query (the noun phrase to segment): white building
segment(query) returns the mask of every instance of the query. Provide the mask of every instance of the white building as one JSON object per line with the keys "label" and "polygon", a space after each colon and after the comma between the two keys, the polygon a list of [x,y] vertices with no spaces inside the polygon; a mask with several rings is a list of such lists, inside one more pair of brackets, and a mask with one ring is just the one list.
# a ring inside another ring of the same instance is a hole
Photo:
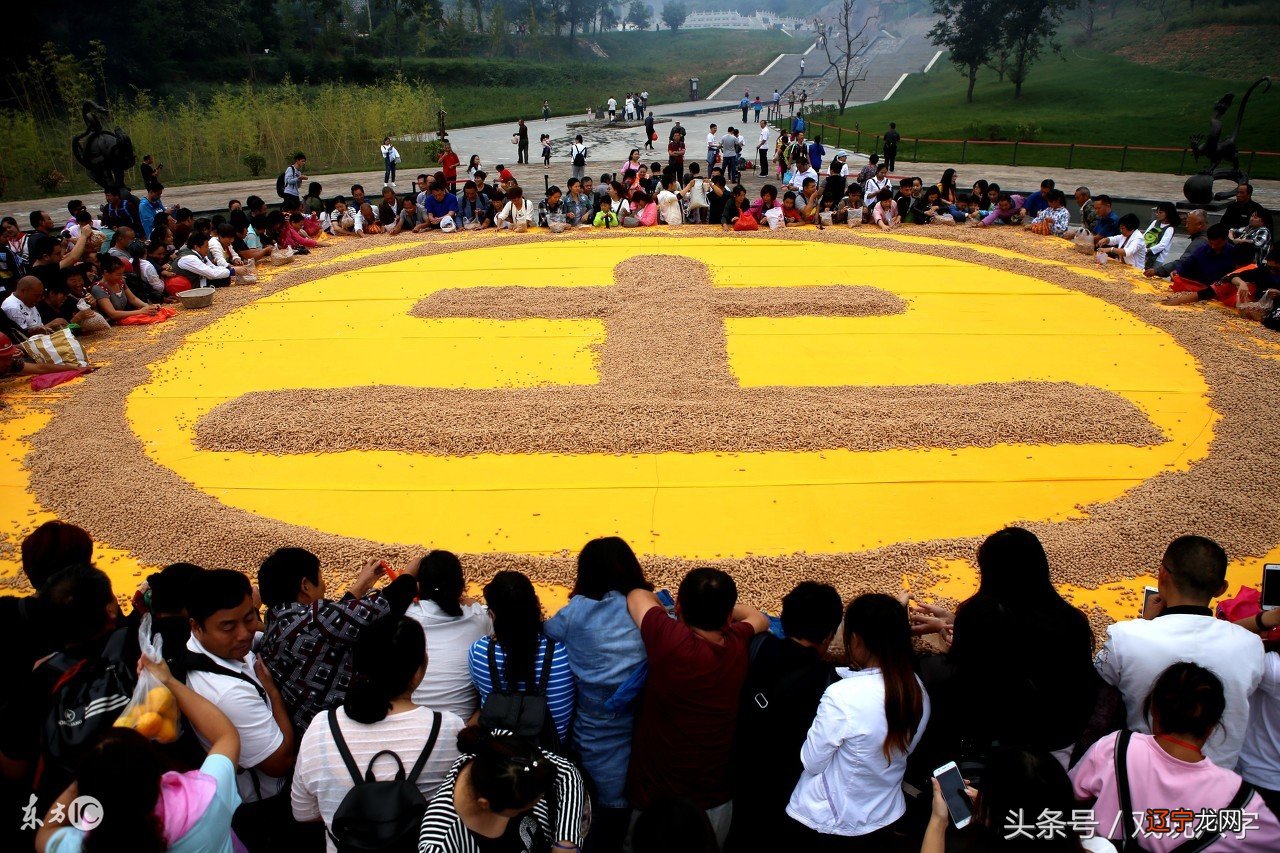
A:
{"label": "white building", "polygon": [[736,11],[696,11],[689,14],[681,29],[704,29],[709,28],[759,30],[779,28],[789,30],[795,30],[806,26],[802,19],[778,16],[768,12],[758,10],[748,15],[744,15]]}

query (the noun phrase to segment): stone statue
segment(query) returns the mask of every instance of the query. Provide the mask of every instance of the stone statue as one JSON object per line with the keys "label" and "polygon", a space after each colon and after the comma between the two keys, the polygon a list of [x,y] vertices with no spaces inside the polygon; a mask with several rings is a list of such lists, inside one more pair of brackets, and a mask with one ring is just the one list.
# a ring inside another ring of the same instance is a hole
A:
{"label": "stone statue", "polygon": [[[1203,155],[1209,163],[1196,174],[1189,177],[1184,186],[1184,195],[1192,205],[1203,205],[1233,197],[1237,186],[1248,181],[1248,175],[1240,170],[1238,136],[1247,104],[1255,89],[1262,85],[1264,93],[1270,89],[1272,80],[1268,77],[1262,77],[1255,81],[1248,89],[1237,110],[1234,129],[1228,137],[1222,138],[1222,120],[1234,101],[1234,93],[1227,93],[1215,103],[1210,121],[1209,135],[1197,134],[1190,138],[1191,151],[1198,162]],[[1218,180],[1231,180],[1235,184],[1228,190],[1214,193],[1214,182]]]}
{"label": "stone statue", "polygon": [[82,116],[87,129],[72,139],[73,155],[95,183],[104,188],[124,186],[124,174],[136,164],[136,158],[131,141],[121,128],[117,127],[112,131],[103,130],[102,123],[108,112],[105,108],[87,99],[82,104]]}

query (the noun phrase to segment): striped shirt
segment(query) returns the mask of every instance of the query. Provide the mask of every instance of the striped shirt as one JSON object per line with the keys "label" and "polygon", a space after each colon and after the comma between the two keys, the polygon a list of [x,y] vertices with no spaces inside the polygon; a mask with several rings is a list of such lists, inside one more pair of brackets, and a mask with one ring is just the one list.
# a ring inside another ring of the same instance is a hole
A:
{"label": "striped shirt", "polygon": [[[590,812],[581,776],[572,762],[546,751],[543,755],[557,767],[553,787],[555,810],[553,815],[547,797],[540,800],[531,811],[520,817],[521,825],[519,831],[524,850],[532,852],[534,829],[539,829],[544,840],[570,842],[582,846],[590,820]],[[479,853],[480,849],[472,833],[464,824],[454,806],[454,789],[459,773],[474,756],[465,753],[454,764],[440,789],[430,802],[423,819],[418,846],[419,853]]]}
{"label": "striped shirt", "polygon": [[[558,642],[553,653],[550,677],[545,693],[551,714],[561,741],[565,741],[575,706],[576,680],[570,668],[567,648]],[[481,707],[494,689],[490,676],[488,664],[489,645],[494,640],[486,635],[471,646],[469,666],[472,679],[480,695]],[[510,689],[506,681],[504,652],[500,644],[495,647],[495,657],[500,683],[499,690]],[[546,634],[539,636],[539,646],[535,659],[534,671],[540,677],[548,641]],[[514,686],[516,690],[527,690],[528,686],[519,680]]]}

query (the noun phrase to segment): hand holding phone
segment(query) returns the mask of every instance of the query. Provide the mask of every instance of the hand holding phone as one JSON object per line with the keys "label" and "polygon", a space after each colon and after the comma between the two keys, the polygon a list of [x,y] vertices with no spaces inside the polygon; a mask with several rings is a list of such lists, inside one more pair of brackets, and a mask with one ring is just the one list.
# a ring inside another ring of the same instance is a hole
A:
{"label": "hand holding phone", "polygon": [[956,828],[965,828],[970,822],[973,814],[972,791],[965,783],[954,760],[934,770],[934,815],[942,817],[941,811],[944,805]]}
{"label": "hand holding phone", "polygon": [[1163,610],[1164,605],[1163,601],[1159,596],[1159,592],[1158,588],[1151,586],[1145,586],[1142,604],[1140,611],[1140,618],[1148,620],[1153,619]]}

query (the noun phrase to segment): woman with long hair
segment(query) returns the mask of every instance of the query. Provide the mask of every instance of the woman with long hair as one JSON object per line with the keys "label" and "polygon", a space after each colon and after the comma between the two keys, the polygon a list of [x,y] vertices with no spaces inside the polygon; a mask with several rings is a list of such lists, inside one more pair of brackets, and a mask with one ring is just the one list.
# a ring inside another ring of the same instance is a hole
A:
{"label": "woman with long hair", "polygon": [[[215,705],[174,677],[165,663],[143,660],[138,664],[158,679],[168,694],[152,693],[157,706],[172,701],[199,735],[209,743],[208,755],[199,769],[183,773],[167,771],[167,761],[150,739],[131,728],[113,727],[83,756],[73,783],[59,796],[35,836],[36,853],[116,853],[123,850],[132,853],[229,853],[233,850],[232,817],[241,801],[236,782],[236,767],[240,752],[240,736],[231,722]],[[83,812],[83,819],[97,821],[91,830],[70,824],[68,817],[72,803],[81,796],[96,799],[100,810]]]}
{"label": "woman with long hair", "polygon": [[1147,249],[1145,267],[1149,269],[1161,263],[1165,260],[1181,217],[1174,203],[1166,201],[1156,204],[1153,220],[1144,231],[1144,239]]}
{"label": "woman with long hair", "polygon": [[480,155],[474,153],[469,159],[467,170],[468,178],[474,181],[476,172],[482,170],[482,164]]}
{"label": "woman with long hair", "polygon": [[[322,820],[332,830],[334,815],[355,782],[343,756],[343,746],[362,776],[367,772],[384,780],[393,778],[399,768],[408,773],[426,752],[426,759],[414,782],[425,800],[430,800],[441,786],[459,755],[455,740],[466,724],[457,715],[417,705],[412,697],[428,666],[424,633],[418,622],[405,616],[388,615],[369,624],[359,635],[353,655],[353,679],[342,706],[317,716],[303,736],[297,758],[291,792],[293,816],[302,822]],[[338,849],[330,833],[327,848],[332,853]]]}
{"label": "woman with long hair", "polygon": [[450,551],[433,550],[420,559],[418,573],[419,599],[409,606],[406,616],[419,622],[425,631],[430,668],[412,695],[416,704],[452,713],[467,721],[479,707],[478,697],[470,675],[469,660],[471,646],[493,630],[487,607],[465,593],[465,579],[460,560]]}
{"label": "woman with long hair", "polygon": [[632,148],[627,160],[623,163],[619,169],[619,174],[622,182],[627,183],[633,182],[641,167],[641,153],[640,149]]}
{"label": "woman with long hair", "polygon": [[943,173],[940,181],[937,186],[942,200],[949,206],[954,206],[958,202],[957,183],[957,174],[955,168],[947,168]]}
{"label": "woman with long hair", "polygon": [[[1110,842],[1096,835],[1085,838],[1068,818],[1078,809],[1073,793],[1071,781],[1059,762],[1047,753],[1003,748],[993,753],[988,764],[981,791],[966,787],[966,792],[974,806],[973,827],[970,831],[971,844],[965,848],[970,853],[987,853],[991,851],[1043,851],[1047,853],[1112,853],[1115,849]],[[934,778],[932,812],[920,853],[945,853],[946,829],[952,819],[938,781]],[[1024,822],[1032,823],[1043,814],[1062,814],[1064,824],[1057,833],[1030,836],[1009,830],[1010,816],[1024,815]]]}
{"label": "woman with long hair", "polygon": [[800,754],[804,770],[785,811],[794,822],[794,850],[885,850],[894,844],[894,825],[905,813],[906,805],[901,786],[908,759],[929,719],[929,700],[914,670],[911,632],[906,608],[890,596],[867,593],[850,602],[844,616],[844,641],[849,667],[836,670],[841,679],[826,690]]}
{"label": "woman with long hair", "polygon": [[[917,634],[940,631],[953,637],[947,655],[923,660],[921,669],[938,713],[920,756],[932,759],[980,762],[994,743],[1052,752],[1064,766],[1093,709],[1098,680],[1092,661],[1094,636],[1086,616],[1061,596],[1052,583],[1047,555],[1037,537],[1023,528],[1006,528],[988,537],[978,549],[979,590],[959,606],[953,618],[944,608],[916,603],[911,616]],[[1017,641],[1034,635],[1035,644]]]}
{"label": "woman with long hair", "polygon": [[482,850],[521,853],[551,850],[577,850],[582,843],[591,816],[581,778],[571,762],[511,735],[495,735],[479,727],[468,727],[457,735],[457,749],[462,753],[424,814],[418,849],[424,853],[478,853]]}
{"label": "woman with long hair", "polygon": [[639,630],[627,609],[627,594],[635,589],[653,590],[631,548],[622,538],[611,536],[589,540],[577,558],[577,578],[568,603],[545,626],[546,633],[564,645],[577,685],[577,711],[571,742],[581,758],[581,765],[592,786],[595,819],[587,849],[618,849],[626,830],[629,805],[625,790],[634,724],[635,703],[643,686],[647,669],[645,648]]}
{"label": "woman with long hair", "polygon": [[[567,648],[561,643],[555,642],[543,630],[542,608],[532,584],[526,576],[516,571],[501,571],[484,588],[484,596],[493,620],[493,634],[475,642],[470,649],[470,671],[482,705],[494,690],[527,693],[537,689],[545,696],[560,740],[565,740],[575,707],[575,680],[569,665]],[[551,655],[550,673],[545,685],[541,677],[547,655]],[[495,672],[490,671],[491,655]]]}

